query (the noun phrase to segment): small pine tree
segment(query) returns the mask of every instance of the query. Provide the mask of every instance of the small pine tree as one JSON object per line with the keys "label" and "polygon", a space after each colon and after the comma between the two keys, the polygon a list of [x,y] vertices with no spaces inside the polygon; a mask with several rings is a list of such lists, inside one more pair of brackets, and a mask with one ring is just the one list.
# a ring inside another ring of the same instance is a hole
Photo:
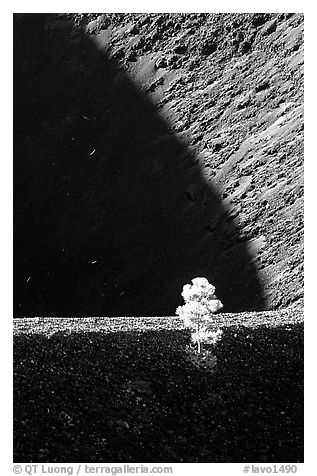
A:
{"label": "small pine tree", "polygon": [[205,278],[194,278],[192,281],[192,285],[188,284],[183,287],[182,296],[185,302],[184,306],[179,306],[176,310],[176,314],[182,318],[186,327],[190,328],[193,331],[191,337],[193,342],[197,344],[197,348],[199,355],[201,352],[203,343],[214,344],[221,338],[222,332],[221,330],[211,331],[207,329],[208,322],[211,322],[211,316],[222,308],[223,306],[220,300],[215,296],[215,287]]}

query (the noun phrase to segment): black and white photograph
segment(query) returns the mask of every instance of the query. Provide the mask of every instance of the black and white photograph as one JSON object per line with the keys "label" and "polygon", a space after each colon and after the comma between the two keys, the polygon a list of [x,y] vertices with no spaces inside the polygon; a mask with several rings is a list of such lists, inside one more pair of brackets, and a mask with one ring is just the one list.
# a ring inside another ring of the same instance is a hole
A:
{"label": "black and white photograph", "polygon": [[[238,475],[264,472],[296,474],[304,460],[304,127],[304,14],[299,3],[298,11],[263,12],[127,13],[105,12],[65,13],[13,12],[13,460],[15,474],[87,474],[87,465],[113,475],[138,465],[140,472],[173,473],[173,463],[241,463]],[[66,464],[82,464],[72,473]]]}

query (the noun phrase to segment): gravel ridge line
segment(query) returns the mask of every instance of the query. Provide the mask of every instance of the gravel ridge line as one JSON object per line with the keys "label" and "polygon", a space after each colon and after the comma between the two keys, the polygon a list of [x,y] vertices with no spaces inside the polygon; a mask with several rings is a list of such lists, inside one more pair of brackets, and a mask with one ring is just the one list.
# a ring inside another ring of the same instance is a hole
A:
{"label": "gravel ridge line", "polygon": [[[37,334],[52,335],[58,332],[63,332],[67,334],[82,332],[101,332],[105,333],[135,331],[137,332],[165,330],[183,330],[184,326],[182,320],[176,316],[164,316],[160,317],[45,317],[17,318],[13,320],[13,335],[16,336],[23,334]],[[304,319],[303,310],[288,308],[284,310],[252,312],[230,313],[217,314],[209,327],[237,327],[241,326],[254,328],[262,326],[271,327],[285,326],[295,324],[303,323]]]}

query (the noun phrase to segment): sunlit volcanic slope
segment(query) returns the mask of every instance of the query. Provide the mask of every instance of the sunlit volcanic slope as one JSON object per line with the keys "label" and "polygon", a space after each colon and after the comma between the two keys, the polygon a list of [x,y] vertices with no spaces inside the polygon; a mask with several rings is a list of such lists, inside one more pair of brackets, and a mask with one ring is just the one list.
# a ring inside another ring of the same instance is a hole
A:
{"label": "sunlit volcanic slope", "polygon": [[279,308],[302,302],[303,105],[303,16],[298,14],[153,14],[33,15],[15,15],[14,56],[14,109],[15,119],[14,152],[15,260],[14,307],[16,317],[46,315],[66,316],[105,315],[174,315],[183,285],[197,275],[205,276],[215,285],[226,312]]}

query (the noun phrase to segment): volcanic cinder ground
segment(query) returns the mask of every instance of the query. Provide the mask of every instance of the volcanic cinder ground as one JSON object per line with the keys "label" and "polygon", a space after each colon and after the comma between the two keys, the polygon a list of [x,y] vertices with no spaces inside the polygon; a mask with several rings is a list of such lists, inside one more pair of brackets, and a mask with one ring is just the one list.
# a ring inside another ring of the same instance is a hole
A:
{"label": "volcanic cinder ground", "polygon": [[14,216],[15,255],[14,316],[171,315],[182,301],[180,294],[183,285],[196,276],[205,276],[215,285],[226,312],[278,309],[302,303],[303,289],[303,14],[16,14],[14,25]]}

